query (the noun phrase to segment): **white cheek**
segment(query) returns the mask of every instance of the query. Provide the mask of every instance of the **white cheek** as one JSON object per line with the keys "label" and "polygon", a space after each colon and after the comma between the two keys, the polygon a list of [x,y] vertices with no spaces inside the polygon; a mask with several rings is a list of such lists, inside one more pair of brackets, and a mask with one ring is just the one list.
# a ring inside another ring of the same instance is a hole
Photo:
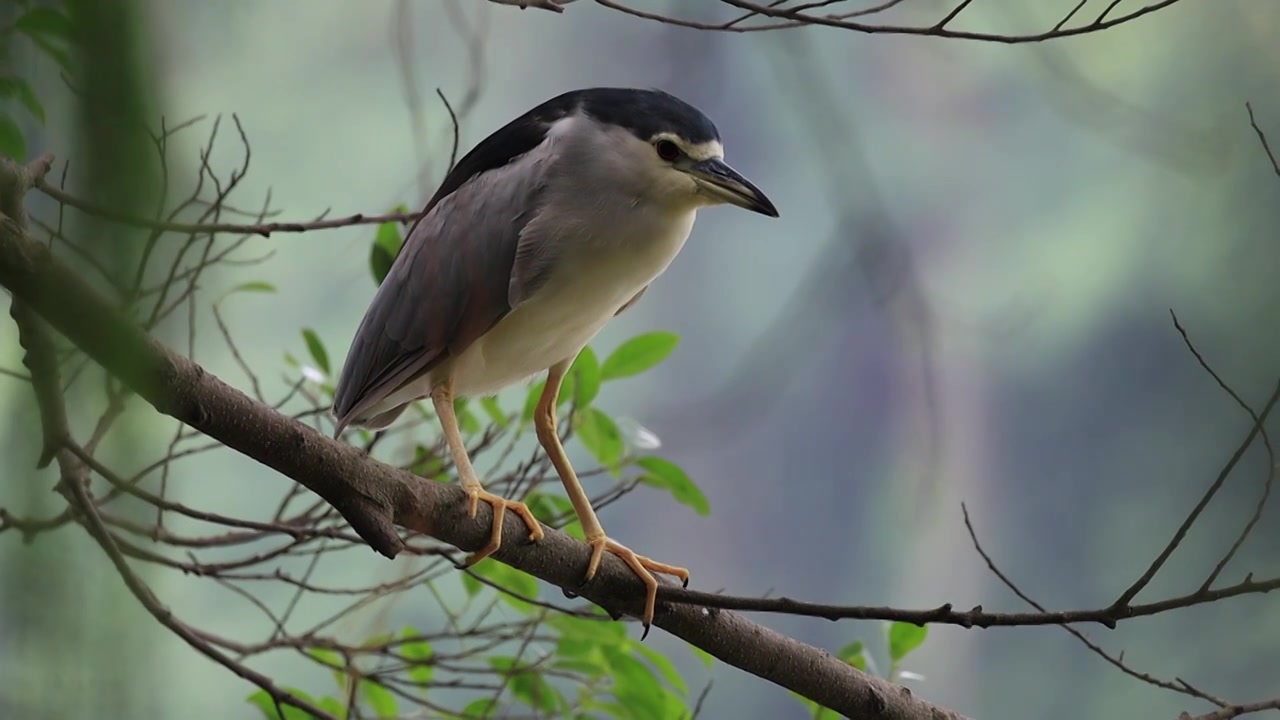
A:
{"label": "white cheek", "polygon": [[672,201],[686,199],[691,202],[700,203],[698,185],[689,175],[669,168],[665,168],[652,178],[649,191],[651,195]]}

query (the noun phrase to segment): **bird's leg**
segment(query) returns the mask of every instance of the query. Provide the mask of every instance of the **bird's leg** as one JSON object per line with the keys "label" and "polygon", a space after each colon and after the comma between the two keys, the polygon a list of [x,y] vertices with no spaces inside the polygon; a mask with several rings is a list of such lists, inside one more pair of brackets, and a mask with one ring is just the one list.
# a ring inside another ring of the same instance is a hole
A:
{"label": "bird's leg", "polygon": [[493,511],[491,535],[488,543],[466,559],[465,564],[469,566],[497,551],[501,544],[503,523],[505,511],[509,508],[522,519],[530,531],[531,541],[536,542],[543,537],[543,530],[525,503],[506,499],[484,490],[469,459],[461,434],[454,410],[452,381],[446,381],[433,388],[431,396],[458,474],[461,487],[469,495],[469,518],[475,518],[480,500],[492,505]]}
{"label": "bird's leg", "polygon": [[557,470],[582,527],[586,541],[592,546],[592,552],[584,579],[588,581],[596,574],[603,552],[607,551],[620,557],[646,585],[646,598],[644,614],[642,618],[646,635],[653,618],[656,604],[657,582],[650,571],[676,576],[687,586],[690,573],[686,569],[657,562],[638,554],[607,537],[570,463],[557,432],[557,400],[563,378],[571,363],[572,359],[558,363],[549,369],[544,389],[535,411],[535,426],[538,439]]}

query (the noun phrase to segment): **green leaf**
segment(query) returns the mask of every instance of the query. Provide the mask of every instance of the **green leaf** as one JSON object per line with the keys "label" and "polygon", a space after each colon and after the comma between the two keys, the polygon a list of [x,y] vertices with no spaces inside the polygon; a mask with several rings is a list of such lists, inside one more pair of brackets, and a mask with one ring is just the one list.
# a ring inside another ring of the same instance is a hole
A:
{"label": "green leaf", "polygon": [[712,667],[715,660],[714,656],[702,649],[693,645],[687,646],[692,650],[695,656],[703,663],[705,667],[709,669]]}
{"label": "green leaf", "polygon": [[474,597],[484,586],[482,583],[469,573],[462,573],[461,580],[465,591],[468,597]]}
{"label": "green leaf", "polygon": [[616,699],[631,710],[633,717],[646,718],[658,718],[665,717],[665,701],[662,688],[650,668],[620,646],[605,646],[604,652],[612,672],[614,683],[612,691]]}
{"label": "green leaf", "polygon": [[648,661],[663,677],[674,688],[682,694],[687,695],[688,689],[686,684],[668,658],[650,647],[639,642],[629,642],[628,646],[631,650],[644,656]]}
{"label": "green leaf", "polygon": [[401,634],[405,642],[400,645],[399,652],[409,663],[409,675],[412,681],[424,689],[430,684],[434,670],[433,658],[434,654],[433,648],[426,639],[421,638],[420,633],[412,627],[404,627]]}
{"label": "green leaf", "polygon": [[557,397],[557,407],[563,406],[576,395],[576,391],[577,379],[575,374],[568,371],[562,381]]}
{"label": "green leaf", "polygon": [[481,399],[481,406],[493,424],[500,428],[506,428],[509,422],[509,418],[503,410],[496,397],[490,396]]}
{"label": "green leaf", "polygon": [[389,272],[394,260],[394,256],[386,251],[381,245],[376,243],[371,246],[369,261],[371,273],[375,280],[375,284],[380,286]]}
{"label": "green leaf", "polygon": [[[511,592],[527,598],[536,598],[538,594],[538,587],[537,580],[532,576],[524,572],[495,561],[476,565],[472,572]],[[502,599],[518,610],[525,611],[533,609],[528,603],[506,593],[501,593]]]}
{"label": "green leaf", "polygon": [[329,359],[323,344],[315,331],[310,328],[306,328],[302,332],[305,343],[312,358],[316,363],[318,368],[328,376],[330,373]]}
{"label": "green leaf", "polygon": [[[597,656],[597,644],[585,638],[577,637],[562,636],[557,642],[556,655],[566,662],[575,659],[591,658]],[[586,662],[593,668],[597,666],[599,662]]]}
{"label": "green leaf", "polygon": [[[607,668],[601,660],[587,660],[561,657],[552,664],[553,668],[572,672],[592,678],[601,676]],[[595,650],[594,646],[583,643],[589,651]],[[556,654],[561,656],[565,653],[558,648]]]}
{"label": "green leaf", "polygon": [[640,481],[652,486],[667,489],[678,502],[693,508],[699,515],[709,515],[709,503],[706,497],[681,468],[673,462],[657,456],[648,456],[637,460],[636,464],[646,471]]}
{"label": "green leaf", "polygon": [[263,281],[250,281],[238,285],[232,288],[227,294],[229,295],[233,293],[242,292],[277,293],[277,288],[273,284]]}
{"label": "green leaf", "polygon": [[[371,247],[369,260],[371,271],[378,286],[382,283],[389,272],[403,244],[403,240],[398,223],[394,221],[379,224]],[[399,205],[390,212],[407,212],[406,206]]]}
{"label": "green leaf", "polygon": [[531,386],[526,398],[522,414],[522,418],[524,422],[528,422],[532,420],[534,416],[538,402],[545,387],[545,381],[539,381]]}
{"label": "green leaf", "polygon": [[[626,630],[623,623],[611,622],[580,618],[561,614],[552,614],[547,617],[546,622],[561,633],[562,637],[586,641],[598,647],[617,645],[623,644],[627,639]],[[602,618],[607,615],[602,611],[598,611]]]}
{"label": "green leaf", "polygon": [[636,375],[657,365],[669,356],[679,342],[679,335],[670,332],[656,331],[634,337],[620,345],[606,359],[601,368],[601,379],[608,380]]}
{"label": "green leaf", "polygon": [[471,719],[488,718],[495,703],[492,697],[485,697],[473,701],[463,708],[459,717]]}
{"label": "green leaf", "polygon": [[573,538],[581,541],[585,541],[585,533],[582,528],[580,521],[575,519],[560,528],[561,531]]}
{"label": "green leaf", "polygon": [[46,7],[37,7],[29,10],[20,17],[14,25],[15,28],[31,36],[38,36],[57,37],[67,40],[71,39],[73,29],[71,19],[60,11]]}
{"label": "green leaf", "polygon": [[441,477],[444,466],[444,460],[430,447],[422,445],[416,445],[414,449],[414,458],[409,467],[409,471],[416,475],[441,481],[448,481],[448,477]]}
{"label": "green leaf", "polygon": [[558,406],[570,400],[574,400],[579,409],[589,406],[599,393],[601,378],[600,364],[593,350],[588,346],[583,348],[571,367],[566,378],[566,383],[558,400]]}
{"label": "green leaf", "polygon": [[514,658],[503,656],[489,658],[490,664],[495,670],[510,676],[509,685],[512,695],[525,704],[536,709],[547,711],[555,710],[557,706],[567,709],[568,704],[558,691],[554,690],[540,673],[532,668],[519,666]]}
{"label": "green leaf", "polygon": [[550,524],[572,513],[572,504],[566,497],[536,491],[529,494],[525,499],[526,504],[534,516],[541,521]]}
{"label": "green leaf", "polygon": [[837,654],[838,659],[843,661],[863,672],[867,672],[867,661],[865,655],[865,649],[862,641],[853,641],[840,650]]}
{"label": "green leaf", "polygon": [[72,74],[74,70],[70,55],[66,50],[56,44],[48,37],[41,35],[28,33],[29,39],[44,52],[54,60],[65,73]]}
{"label": "green leaf", "polygon": [[[639,716],[624,704],[617,702],[604,703],[604,702],[593,701],[584,705],[584,709],[593,710],[602,710],[606,712],[611,716],[620,720],[633,720]],[[601,716],[597,715],[590,716],[593,720]]]}
{"label": "green leaf", "polygon": [[680,695],[668,688],[662,686],[660,694],[665,706],[663,717],[670,718],[685,718],[690,717],[690,709],[685,699]]}
{"label": "green leaf", "polygon": [[395,717],[399,715],[398,707],[395,695],[381,684],[370,680],[363,680],[360,685],[361,694],[378,716],[384,718]]}
{"label": "green leaf", "polygon": [[26,162],[26,151],[25,142],[20,129],[14,121],[6,115],[0,115],[0,155],[5,155],[20,163]]}
{"label": "green leaf", "polygon": [[14,76],[2,76],[0,80],[0,97],[7,98],[16,98],[42,126],[46,121],[46,113],[30,85],[24,79]]}
{"label": "green leaf", "polygon": [[841,715],[830,709],[825,707],[819,706],[815,704],[815,712],[813,718],[815,720],[840,720]]}
{"label": "green leaf", "polygon": [[308,648],[306,653],[321,664],[332,670],[335,681],[339,688],[345,688],[347,684],[346,664],[338,653],[330,649],[324,648]]}
{"label": "green leaf", "polygon": [[469,408],[466,398],[459,398],[455,403],[455,414],[457,418],[459,427],[464,434],[471,435],[481,432],[483,427],[475,413]]}
{"label": "green leaf", "polygon": [[615,422],[599,409],[593,407],[589,407],[575,414],[577,435],[579,439],[605,467],[613,468],[621,460],[624,449],[622,436]]}
{"label": "green leaf", "polygon": [[891,660],[896,663],[900,661],[925,641],[928,631],[927,626],[918,626],[905,622],[893,622],[889,630],[889,648]]}
{"label": "green leaf", "polygon": [[[247,697],[247,701],[259,709],[267,720],[314,720],[314,716],[310,713],[282,702],[279,706],[283,716],[277,710],[277,705],[269,693],[260,689]],[[313,699],[306,693],[295,688],[283,688],[288,692],[301,700],[314,703]]]}
{"label": "green leaf", "polygon": [[323,710],[338,718],[346,718],[347,714],[347,708],[345,703],[334,697],[327,696],[320,699],[317,704]]}
{"label": "green leaf", "polygon": [[808,709],[812,720],[839,720],[841,716],[831,710],[795,693],[790,694]]}

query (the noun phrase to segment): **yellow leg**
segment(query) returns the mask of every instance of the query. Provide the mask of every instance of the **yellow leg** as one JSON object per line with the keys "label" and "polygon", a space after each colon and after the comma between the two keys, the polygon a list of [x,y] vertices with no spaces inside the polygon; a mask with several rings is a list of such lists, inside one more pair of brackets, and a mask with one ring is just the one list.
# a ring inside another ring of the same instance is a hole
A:
{"label": "yellow leg", "polygon": [[650,571],[676,576],[687,586],[690,577],[687,569],[657,562],[638,554],[607,537],[571,465],[558,435],[556,406],[559,392],[564,376],[571,364],[571,359],[557,364],[549,369],[544,389],[535,412],[535,427],[539,441],[556,468],[583,529],[585,539],[593,548],[584,579],[589,580],[596,574],[603,552],[607,551],[620,557],[646,585],[646,603],[642,619],[646,634],[653,619],[656,605],[657,582]]}
{"label": "yellow leg", "polygon": [[490,540],[485,546],[468,557],[464,563],[469,566],[497,551],[501,545],[503,523],[505,511],[509,508],[523,520],[530,532],[530,539],[535,542],[541,539],[544,533],[540,525],[527,506],[521,502],[509,500],[485,491],[482,486],[470,461],[460,432],[453,405],[453,387],[451,381],[446,381],[433,389],[432,399],[457,471],[461,487],[470,496],[469,517],[475,518],[480,500],[492,505],[493,515]]}

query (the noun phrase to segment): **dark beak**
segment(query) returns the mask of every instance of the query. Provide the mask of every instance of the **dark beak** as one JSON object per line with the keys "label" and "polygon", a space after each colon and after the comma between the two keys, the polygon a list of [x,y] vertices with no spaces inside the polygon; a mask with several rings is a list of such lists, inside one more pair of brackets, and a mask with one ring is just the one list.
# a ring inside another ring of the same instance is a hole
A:
{"label": "dark beak", "polygon": [[778,217],[779,213],[770,200],[752,183],[722,160],[713,158],[695,163],[686,171],[695,179],[704,191],[728,203],[771,217]]}

